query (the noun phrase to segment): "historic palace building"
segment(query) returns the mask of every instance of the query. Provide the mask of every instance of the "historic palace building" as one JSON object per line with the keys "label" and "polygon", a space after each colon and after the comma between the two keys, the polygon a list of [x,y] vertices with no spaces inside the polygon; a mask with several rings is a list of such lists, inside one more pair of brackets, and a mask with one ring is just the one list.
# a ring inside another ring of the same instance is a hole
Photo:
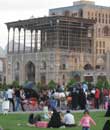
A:
{"label": "historic palace building", "polygon": [[26,80],[32,81],[39,82],[46,84],[51,80],[53,80],[57,82],[61,82],[62,84],[66,84],[69,79],[73,77],[80,81],[86,80],[95,82],[98,77],[102,77],[110,79],[110,8],[102,6],[96,5],[93,1],[81,0],[73,3],[73,5],[68,7],[63,7],[49,10],[49,16],[40,18],[33,18],[25,20],[21,20],[13,22],[6,23],[8,31],[8,45],[7,49],[8,53],[8,73],[7,82],[10,83],[14,80],[18,80],[22,84]]}

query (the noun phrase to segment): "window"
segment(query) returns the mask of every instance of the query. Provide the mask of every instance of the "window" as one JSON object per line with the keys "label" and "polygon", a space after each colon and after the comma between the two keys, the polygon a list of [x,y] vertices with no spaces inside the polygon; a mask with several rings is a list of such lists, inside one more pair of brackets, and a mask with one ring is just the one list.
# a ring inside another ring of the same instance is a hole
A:
{"label": "window", "polygon": [[90,19],[90,12],[88,12],[88,19]]}
{"label": "window", "polygon": [[70,14],[70,13],[67,9],[64,13],[64,16],[69,16]]}
{"label": "window", "polygon": [[101,40],[99,43],[100,49],[102,47],[101,44]]}
{"label": "window", "polygon": [[102,23],[104,23],[104,13],[102,16]]}
{"label": "window", "polygon": [[103,41],[103,48],[105,48],[105,41]]}
{"label": "window", "polygon": [[100,36],[101,31],[99,27],[98,32],[98,36]]}
{"label": "window", "polygon": [[99,24],[101,21],[101,14],[99,12]]}
{"label": "window", "polygon": [[77,63],[77,58],[75,58],[74,62]]}
{"label": "window", "polygon": [[97,22],[97,13],[95,13],[95,19]]}
{"label": "window", "polygon": [[105,49],[103,49],[103,54],[105,54]]}
{"label": "window", "polygon": [[107,25],[108,16],[106,13],[106,23]]}

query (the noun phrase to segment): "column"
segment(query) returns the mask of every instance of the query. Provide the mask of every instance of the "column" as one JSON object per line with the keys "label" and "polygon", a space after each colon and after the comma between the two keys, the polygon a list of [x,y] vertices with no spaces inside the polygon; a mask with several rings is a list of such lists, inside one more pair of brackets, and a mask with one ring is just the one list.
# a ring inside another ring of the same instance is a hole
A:
{"label": "column", "polygon": [[38,44],[37,40],[38,42],[37,37],[37,30],[35,30],[35,40],[34,45],[35,43],[35,47],[34,51],[37,52],[37,48],[38,50],[37,46],[38,47],[37,43]]}
{"label": "column", "polygon": [[18,28],[19,33],[18,38],[18,54],[20,51],[20,34],[21,28]]}
{"label": "column", "polygon": [[31,30],[31,54],[32,52],[32,43],[33,45],[32,41],[33,35],[33,30]]}
{"label": "column", "polygon": [[25,52],[25,47],[26,35],[26,29],[24,27],[24,54]]}
{"label": "column", "polygon": [[7,53],[9,53],[9,46],[10,34],[10,27],[8,27],[8,40],[7,49]]}
{"label": "column", "polygon": [[12,51],[14,54],[14,48],[15,36],[15,28],[13,28],[13,44]]}

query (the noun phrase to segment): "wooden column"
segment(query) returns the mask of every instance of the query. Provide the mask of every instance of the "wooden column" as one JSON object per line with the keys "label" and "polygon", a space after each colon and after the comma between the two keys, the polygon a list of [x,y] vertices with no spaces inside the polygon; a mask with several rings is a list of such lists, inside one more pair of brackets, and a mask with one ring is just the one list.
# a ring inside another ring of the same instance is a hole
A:
{"label": "wooden column", "polygon": [[9,53],[9,47],[10,35],[10,27],[7,27],[8,31],[8,40],[7,49],[7,53]]}
{"label": "wooden column", "polygon": [[31,30],[31,54],[32,52],[32,43],[33,45],[32,41],[33,35],[33,30]]}
{"label": "wooden column", "polygon": [[19,33],[18,31],[19,34],[18,37],[18,54],[20,51],[20,34],[21,28],[18,28]]}
{"label": "wooden column", "polygon": [[15,37],[15,28],[13,28],[13,44],[12,51],[14,54],[14,49]]}
{"label": "wooden column", "polygon": [[38,42],[37,37],[37,30],[35,30],[35,40],[34,38],[35,42],[34,40],[35,47],[34,51],[37,52],[37,51],[38,47],[37,49],[38,45],[36,44],[38,44],[37,40]]}
{"label": "wooden column", "polygon": [[24,54],[25,52],[25,46],[26,42],[25,44],[26,38],[26,29],[24,27]]}

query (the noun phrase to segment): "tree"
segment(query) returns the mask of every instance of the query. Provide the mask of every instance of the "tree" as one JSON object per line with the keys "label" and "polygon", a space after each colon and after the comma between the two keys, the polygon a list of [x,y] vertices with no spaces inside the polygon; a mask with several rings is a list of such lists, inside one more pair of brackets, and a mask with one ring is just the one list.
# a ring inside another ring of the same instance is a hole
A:
{"label": "tree", "polygon": [[78,82],[74,79],[70,79],[67,84],[66,88],[72,87],[71,86],[76,84]]}
{"label": "tree", "polygon": [[48,88],[52,90],[56,88],[56,83],[52,80],[50,80],[48,84]]}
{"label": "tree", "polygon": [[96,87],[100,88],[98,89],[105,88],[110,88],[110,85],[107,79],[103,80],[104,79],[99,79],[96,84]]}
{"label": "tree", "polygon": [[15,80],[15,81],[12,82],[12,86],[16,88],[20,87],[19,86],[19,82]]}

